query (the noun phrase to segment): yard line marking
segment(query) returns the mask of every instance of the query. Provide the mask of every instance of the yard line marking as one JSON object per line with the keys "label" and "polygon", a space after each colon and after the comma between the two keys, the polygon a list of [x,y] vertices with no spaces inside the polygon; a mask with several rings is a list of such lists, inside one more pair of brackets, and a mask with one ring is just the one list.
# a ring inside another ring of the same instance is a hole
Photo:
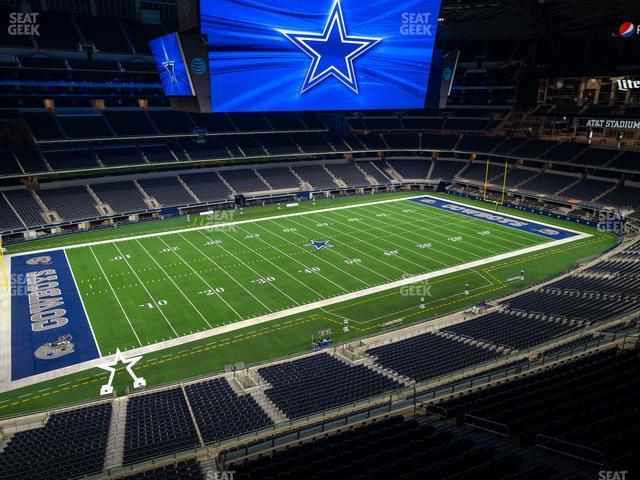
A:
{"label": "yard line marking", "polygon": [[[212,326],[200,311],[191,301],[183,291],[176,283],[166,270],[160,265],[157,261],[142,244],[139,240],[136,240],[137,243],[151,259],[160,269],[180,293],[187,301],[195,311],[210,328],[212,328]],[[168,246],[162,239],[160,239],[164,244]]]}
{"label": "yard line marking", "polygon": [[19,256],[26,254],[35,254],[44,253],[52,250],[82,248],[82,247],[123,242],[138,239],[168,235],[178,234],[187,232],[215,228],[221,228],[235,225],[239,225],[269,221],[275,219],[309,215],[320,214],[330,211],[358,208],[374,204],[380,204],[393,203],[413,199],[421,198],[426,195],[417,195],[378,201],[333,207],[308,211],[277,215],[259,218],[236,221],[190,228],[177,229],[126,237],[67,245],[5,255],[5,257]]}
{"label": "yard line marking", "polygon": [[234,276],[230,275],[225,269],[221,267],[211,258],[207,256],[205,252],[204,252],[185,237],[181,232],[177,234],[182,238],[201,254],[205,258],[210,262],[214,264],[217,268],[225,274],[246,292],[259,303],[269,312],[273,312],[273,310],[271,309],[252,293],[246,287],[236,280]]}
{"label": "yard line marking", "polygon": [[[215,336],[278,319],[295,315],[351,300],[418,282],[467,270],[531,253],[554,248],[566,244],[580,241],[593,236],[591,234],[580,233],[575,236],[536,245],[530,247],[501,254],[436,271],[410,277],[386,284],[379,285],[311,303],[214,328],[210,330],[196,333],[145,346],[129,351],[130,356],[144,355],[168,348],[187,344],[194,341]],[[8,383],[4,391],[8,391],[51,379],[92,368],[106,361],[114,361],[114,354],[106,357],[85,362],[53,371],[28,377]]]}
{"label": "yard line marking", "polygon": [[[358,254],[367,256],[383,264],[388,268],[392,268],[398,270],[403,274],[407,273],[403,270],[385,262],[367,253],[362,250],[358,250]],[[387,281],[392,281],[392,279],[372,269],[361,263],[359,265],[363,267],[373,273],[383,278]],[[294,220],[289,220],[297,225],[310,231],[314,230],[312,228]],[[334,249],[330,249],[332,251],[340,256],[346,260],[350,259]],[[356,248],[349,245],[349,248],[356,250]],[[337,231],[333,227],[329,226],[330,229]],[[347,234],[350,238],[354,238],[353,237],[352,237]]]}
{"label": "yard line marking", "polygon": [[[274,266],[304,287],[308,289],[318,296],[322,299],[326,298],[319,294],[316,290],[312,288],[308,285],[301,281],[279,266],[266,257],[262,256],[261,254],[254,250],[255,253],[268,262]],[[268,245],[270,245],[265,241],[261,238],[258,238],[258,240]],[[246,233],[250,233],[241,227],[237,227],[242,231]],[[228,236],[233,239],[225,230],[220,230]]]}
{"label": "yard line marking", "polygon": [[79,283],[76,281],[71,264],[68,258],[66,251],[63,251],[73,282],[78,294],[79,299],[86,318],[96,347],[98,351],[99,357],[101,357],[102,353],[99,345],[92,325],[79,287]]}
{"label": "yard line marking", "polygon": [[[177,257],[195,273],[202,282],[222,300],[234,313],[238,318],[242,320],[243,318],[219,293],[214,290],[216,289],[212,287],[206,279],[205,279],[182,258],[175,250],[171,250]],[[162,239],[160,239],[168,248],[170,246]]]}
{"label": "yard line marking", "polygon": [[[343,270],[339,267],[335,265],[318,255],[319,256],[313,257],[329,265],[334,269],[342,272],[353,278],[364,285],[368,285],[365,281]],[[268,233],[277,237],[289,244],[295,246],[299,250],[305,251],[305,247],[299,245],[294,243],[277,233],[272,231],[265,228],[261,225],[256,225],[260,228],[264,230]],[[317,274],[321,276],[335,285],[338,285],[329,279],[325,276],[320,273]],[[281,227],[282,225],[274,221],[273,224]],[[349,291],[343,287],[341,287],[342,290]],[[302,236],[296,232],[292,232],[300,236]],[[306,241],[310,240],[303,237]],[[306,268],[310,268],[304,265],[302,265]]]}
{"label": "yard line marking", "polygon": [[[217,246],[222,249],[233,257],[252,272],[258,276],[258,278],[262,278],[264,276],[255,270],[245,262],[243,261],[233,253],[224,248],[225,247],[221,244]],[[291,297],[285,292],[280,289],[275,283],[271,282],[270,281],[269,285],[275,288],[279,292],[290,300],[296,306],[300,304],[299,302],[295,300]],[[199,233],[205,237],[205,238],[210,239],[208,236],[201,231],[197,232]],[[222,232],[228,235],[224,230],[219,230]],[[233,241],[233,237],[229,236],[231,237]]]}
{"label": "yard line marking", "polygon": [[135,270],[131,266],[127,258],[122,252],[115,242],[113,245],[118,251],[120,255],[126,263],[129,268],[145,291],[152,302],[157,305],[157,308],[160,313],[176,336],[176,337],[180,337],[177,332],[163,311],[159,304],[158,306],[156,301],[150,293],[146,286],[142,281]]}
{"label": "yard line marking", "polygon": [[[529,245],[525,243],[507,238],[504,236],[512,236],[521,240],[529,234],[538,239],[545,238],[527,231],[517,230],[515,233],[511,227],[499,228],[501,225],[495,224],[491,224],[498,227],[501,237],[492,237],[493,240],[497,238],[501,241],[511,243],[520,247],[525,247]],[[468,231],[472,234],[478,234],[473,229],[472,222],[466,221],[461,221],[464,216],[450,211],[450,215],[446,215],[444,218],[457,221],[451,226]],[[400,210],[391,206],[390,209],[402,217],[411,218]],[[488,239],[486,239],[481,236],[475,237],[480,242],[493,243]],[[401,223],[410,224],[412,222],[400,220]],[[481,219],[470,218],[473,220],[477,220],[484,221]],[[427,216],[420,214],[424,218],[428,218]],[[518,233],[523,233],[524,235],[518,235]]]}
{"label": "yard line marking", "polygon": [[125,318],[129,324],[132,331],[137,340],[139,345],[141,346],[143,345],[134,327],[133,326],[131,321],[113,288],[113,287],[106,274],[92,247],[88,247],[98,265],[101,272],[108,284],[115,299],[123,313]]}
{"label": "yard line marking", "polygon": [[[418,250],[411,250],[412,254],[416,254],[421,257],[425,258],[430,261],[438,263],[446,268],[449,266],[447,263],[432,257]],[[369,224],[368,227],[374,229],[384,232],[390,236],[396,236],[403,237],[412,232],[404,229],[400,232],[396,234],[390,233],[389,230]],[[399,248],[397,244],[387,239],[383,235],[376,238],[378,238],[394,247]],[[464,262],[465,261],[448,253],[445,251],[437,253],[449,256],[460,262]],[[385,224],[385,222],[377,219],[377,218],[364,215],[364,217],[370,220]],[[414,262],[408,259],[404,258],[401,255],[396,257],[410,263],[415,264]],[[371,245],[384,253],[385,249],[376,245]],[[418,266],[423,270],[429,270],[429,269],[421,265]],[[335,221],[345,226],[347,226],[345,222]],[[347,218],[339,214],[335,214],[342,218]]]}

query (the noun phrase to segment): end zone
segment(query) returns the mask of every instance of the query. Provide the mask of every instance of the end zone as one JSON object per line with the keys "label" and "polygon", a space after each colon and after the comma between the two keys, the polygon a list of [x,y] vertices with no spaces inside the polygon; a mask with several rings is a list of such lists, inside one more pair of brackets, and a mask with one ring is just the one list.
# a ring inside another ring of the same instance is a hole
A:
{"label": "end zone", "polygon": [[11,256],[11,331],[10,338],[11,360],[11,381],[72,365],[101,357],[64,250],[54,250],[43,254],[35,253]]}

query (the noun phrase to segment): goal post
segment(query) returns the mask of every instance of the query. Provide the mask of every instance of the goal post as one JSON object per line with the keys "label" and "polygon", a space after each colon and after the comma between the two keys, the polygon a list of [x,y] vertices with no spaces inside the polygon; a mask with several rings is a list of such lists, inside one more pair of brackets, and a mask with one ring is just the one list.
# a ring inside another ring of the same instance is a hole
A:
{"label": "goal post", "polygon": [[5,249],[3,243],[2,237],[0,235],[0,287],[3,292],[7,292],[10,287],[10,283],[8,274],[8,270],[4,253],[5,253]]}
{"label": "goal post", "polygon": [[483,186],[483,200],[498,205],[504,204],[506,193],[506,186],[508,171],[508,163],[506,160],[504,163],[504,170],[501,188],[499,192],[500,200],[489,198],[487,193],[489,184],[489,161],[487,158],[486,162],[485,173],[485,178]]}

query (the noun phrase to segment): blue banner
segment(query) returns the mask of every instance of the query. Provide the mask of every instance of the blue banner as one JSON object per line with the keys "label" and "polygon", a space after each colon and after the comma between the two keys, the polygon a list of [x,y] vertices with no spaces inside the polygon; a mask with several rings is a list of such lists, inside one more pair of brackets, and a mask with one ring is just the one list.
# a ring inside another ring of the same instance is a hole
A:
{"label": "blue banner", "polygon": [[493,212],[458,203],[444,200],[433,197],[427,196],[411,199],[411,201],[424,205],[445,210],[462,215],[513,228],[524,231],[550,239],[559,240],[573,237],[579,235],[579,233],[566,230],[556,226],[549,226],[536,222],[503,214],[497,211]]}
{"label": "blue banner", "polygon": [[11,301],[11,344],[12,380],[18,379],[53,370],[100,357],[81,299],[65,254],[62,249],[43,253],[29,254],[11,257],[12,294]]}

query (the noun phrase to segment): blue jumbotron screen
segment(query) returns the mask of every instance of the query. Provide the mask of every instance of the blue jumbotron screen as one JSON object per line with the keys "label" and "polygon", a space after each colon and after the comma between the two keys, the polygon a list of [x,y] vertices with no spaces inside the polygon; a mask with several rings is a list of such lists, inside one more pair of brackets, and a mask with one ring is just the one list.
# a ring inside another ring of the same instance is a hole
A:
{"label": "blue jumbotron screen", "polygon": [[441,0],[217,0],[201,2],[201,31],[208,36],[212,107],[216,112],[327,110],[403,109],[424,108]]}
{"label": "blue jumbotron screen", "polygon": [[152,54],[158,70],[162,86],[167,96],[194,96],[195,94],[190,81],[178,34],[174,33],[157,39],[150,41],[150,46]]}

